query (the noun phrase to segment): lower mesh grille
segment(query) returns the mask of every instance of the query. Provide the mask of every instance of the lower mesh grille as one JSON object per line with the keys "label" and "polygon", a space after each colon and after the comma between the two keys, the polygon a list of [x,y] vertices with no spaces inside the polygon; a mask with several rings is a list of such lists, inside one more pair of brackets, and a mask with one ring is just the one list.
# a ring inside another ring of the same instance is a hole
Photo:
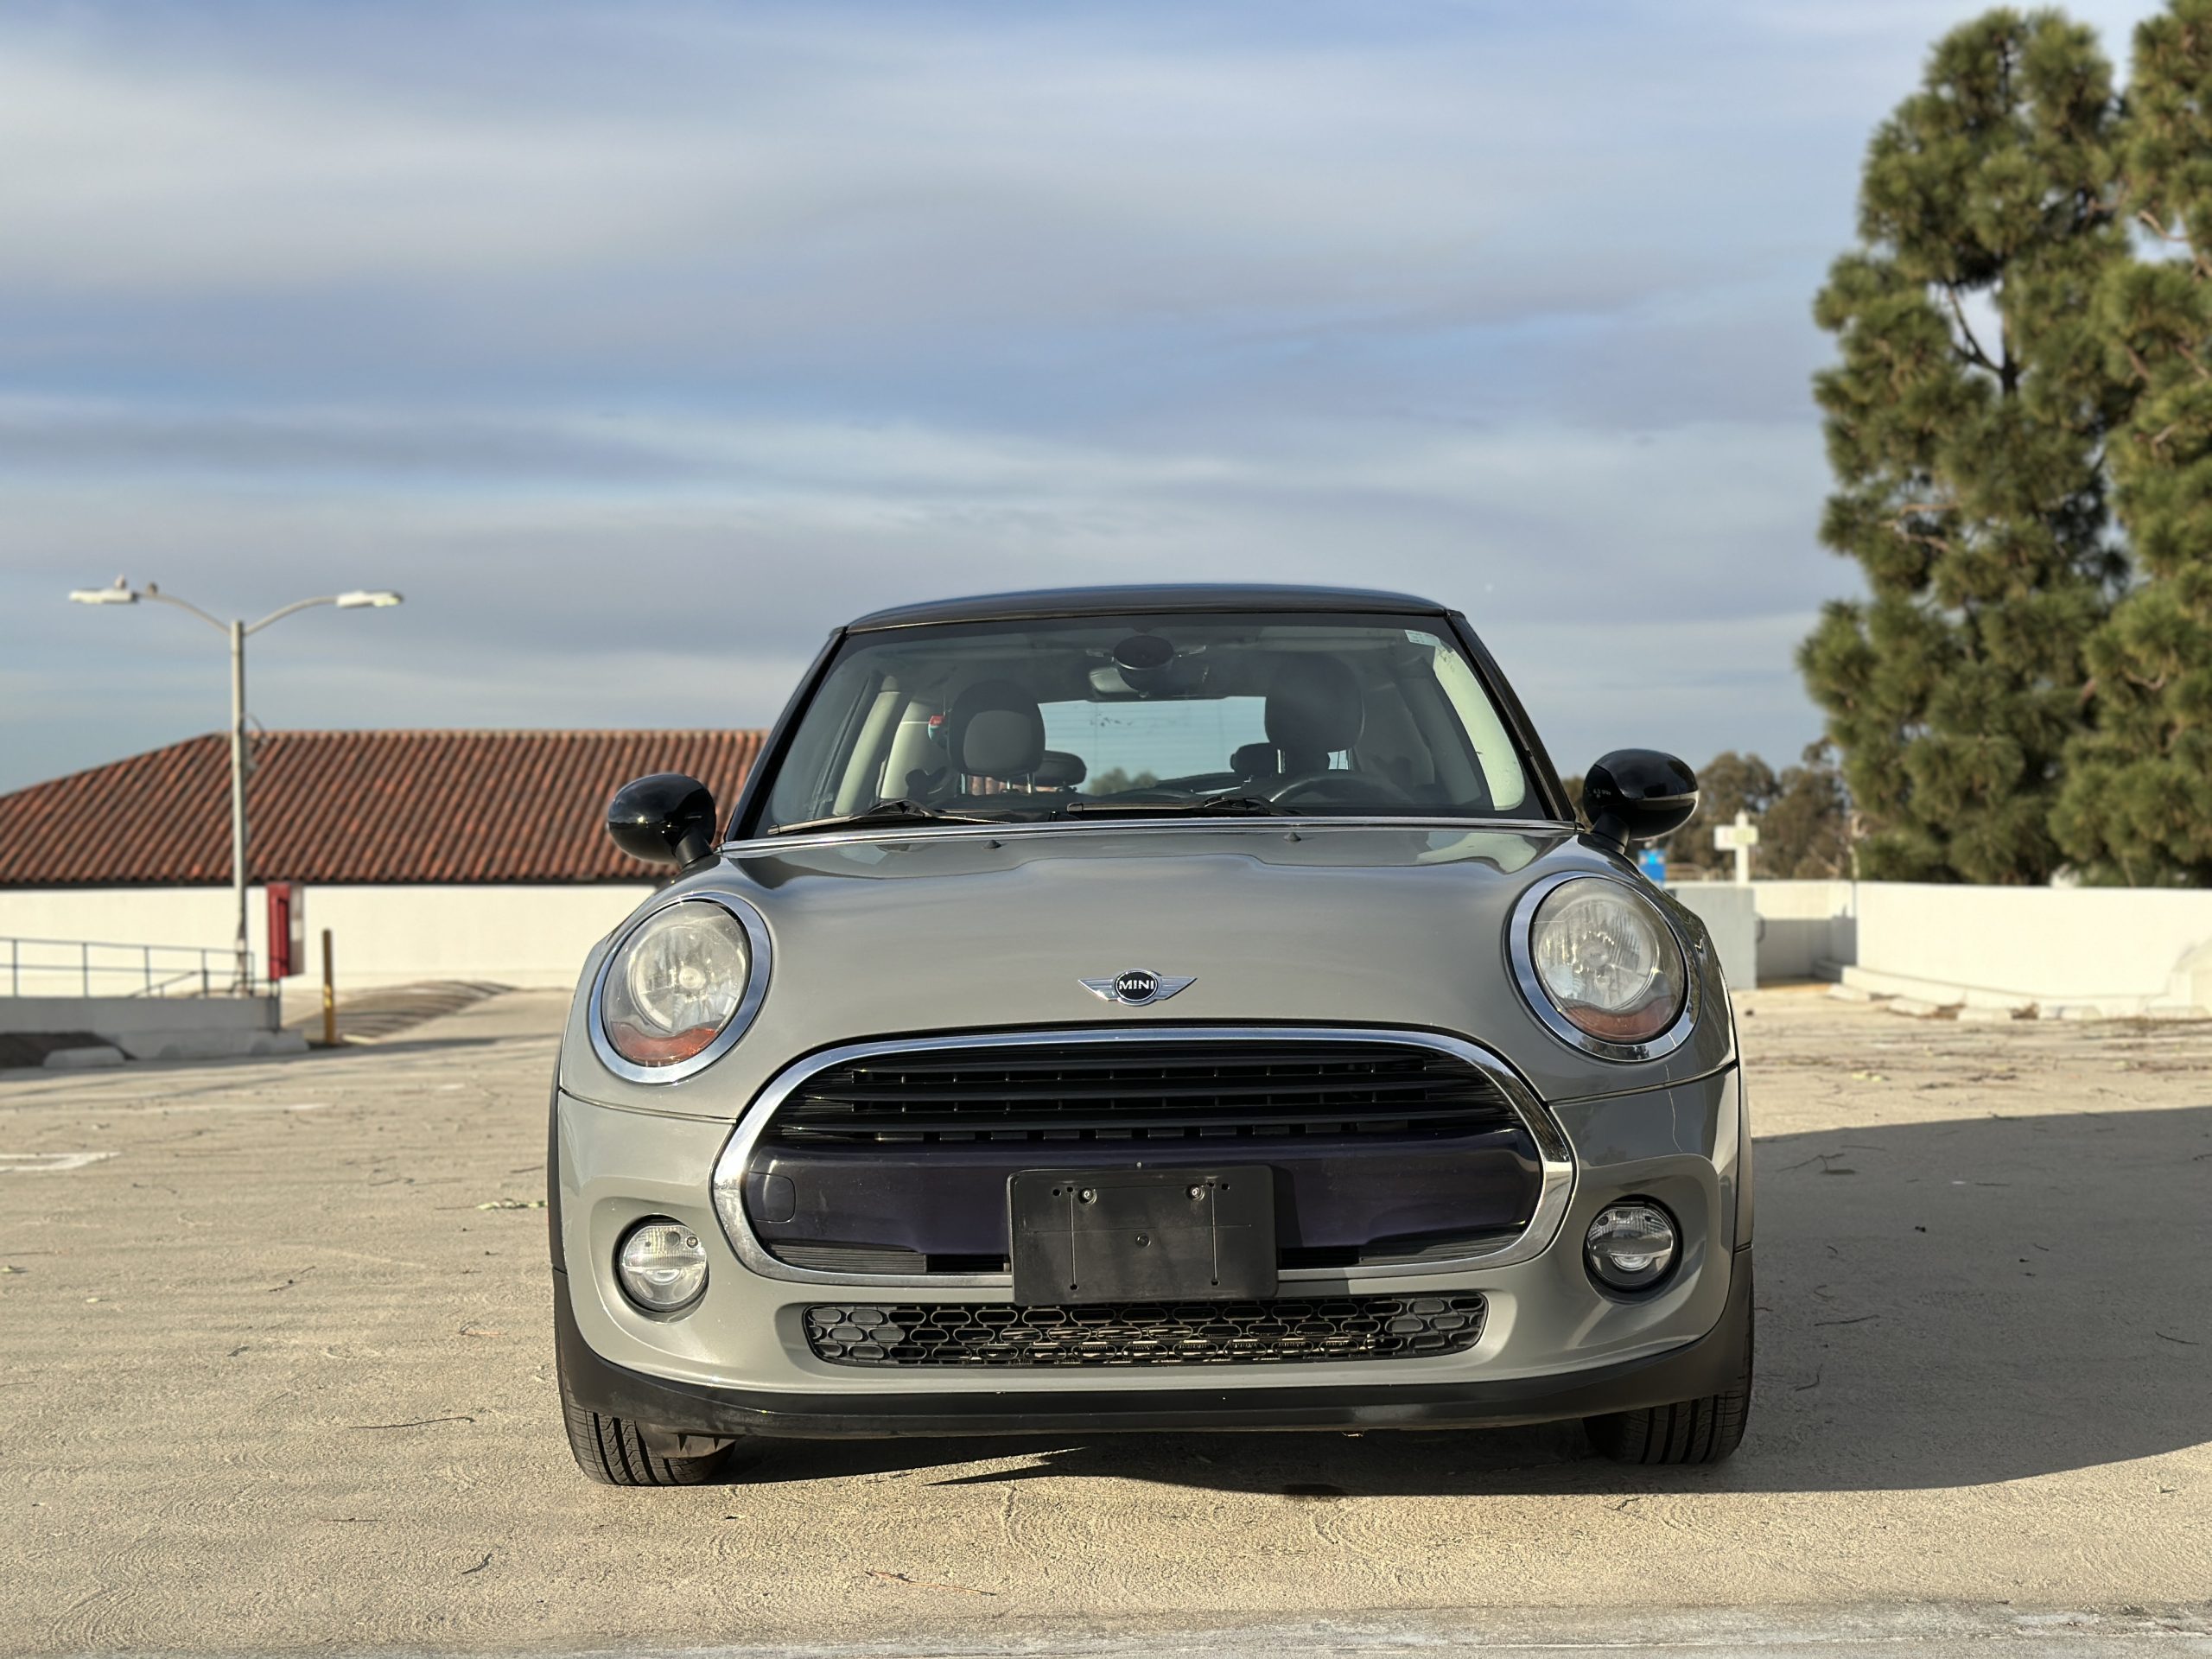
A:
{"label": "lower mesh grille", "polygon": [[1109,1304],[1059,1308],[984,1304],[817,1306],[804,1311],[810,1351],[822,1360],[846,1365],[1060,1368],[1250,1364],[1398,1358],[1465,1351],[1479,1341],[1486,1308],[1483,1295],[1377,1296],[1235,1303]]}

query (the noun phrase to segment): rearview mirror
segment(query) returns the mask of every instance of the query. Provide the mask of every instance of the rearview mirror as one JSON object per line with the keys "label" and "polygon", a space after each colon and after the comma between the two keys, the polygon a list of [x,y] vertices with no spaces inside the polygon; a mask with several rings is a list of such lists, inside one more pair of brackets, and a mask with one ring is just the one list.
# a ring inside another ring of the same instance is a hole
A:
{"label": "rearview mirror", "polygon": [[1625,853],[1629,842],[1654,840],[1677,830],[1694,815],[1700,797],[1694,771],[1675,756],[1652,750],[1624,749],[1608,753],[1592,766],[1586,773],[1581,804],[1593,836]]}
{"label": "rearview mirror", "polygon": [[686,775],[670,772],[645,776],[621,787],[608,805],[606,823],[610,838],[627,855],[645,862],[687,866],[708,855],[717,843],[718,823],[715,798],[708,786]]}

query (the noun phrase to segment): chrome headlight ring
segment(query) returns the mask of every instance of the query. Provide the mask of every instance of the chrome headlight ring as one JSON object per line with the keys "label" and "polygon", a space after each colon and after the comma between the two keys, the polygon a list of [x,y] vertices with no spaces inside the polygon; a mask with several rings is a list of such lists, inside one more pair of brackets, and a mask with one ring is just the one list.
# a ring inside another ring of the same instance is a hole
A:
{"label": "chrome headlight ring", "polygon": [[[1684,1045],[1695,1027],[1700,1001],[1699,966],[1702,959],[1664,908],[1619,878],[1597,872],[1576,870],[1556,873],[1529,885],[1516,903],[1506,928],[1508,951],[1514,975],[1527,1006],[1555,1037],[1578,1050],[1611,1062],[1631,1063],[1659,1058]],[[1640,1042],[1611,1042],[1592,1035],[1572,1021],[1550,996],[1534,959],[1533,926],[1538,910],[1555,889],[1576,880],[1605,881],[1625,890],[1651,912],[1681,956],[1685,983],[1682,1007],[1672,1023],[1657,1035]]]}
{"label": "chrome headlight ring", "polygon": [[[639,914],[626,925],[601,963],[594,979],[586,1021],[595,1056],[609,1072],[626,1080],[650,1084],[673,1083],[708,1068],[742,1038],[764,1001],[771,976],[772,944],[765,920],[752,905],[734,895],[712,891],[683,893]],[[709,903],[720,907],[738,921],[745,933],[749,961],[747,982],[733,1012],[715,1038],[696,1054],[665,1065],[647,1065],[630,1060],[616,1051],[606,1027],[606,994],[612,972],[626,960],[627,949],[638,933],[658,918],[681,906]]]}

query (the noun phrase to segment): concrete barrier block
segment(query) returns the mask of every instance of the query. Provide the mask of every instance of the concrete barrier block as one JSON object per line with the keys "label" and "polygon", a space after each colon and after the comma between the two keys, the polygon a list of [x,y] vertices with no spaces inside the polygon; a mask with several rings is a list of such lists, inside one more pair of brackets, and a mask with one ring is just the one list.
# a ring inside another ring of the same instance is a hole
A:
{"label": "concrete barrier block", "polygon": [[105,1043],[52,1051],[41,1062],[45,1069],[66,1071],[99,1068],[120,1065],[126,1062],[126,1055],[118,1048]]}
{"label": "concrete barrier block", "polygon": [[188,1031],[143,1031],[119,1033],[103,1033],[133,1060],[171,1062],[269,1056],[307,1052],[308,1043],[303,1033],[283,1031],[203,1029]]}

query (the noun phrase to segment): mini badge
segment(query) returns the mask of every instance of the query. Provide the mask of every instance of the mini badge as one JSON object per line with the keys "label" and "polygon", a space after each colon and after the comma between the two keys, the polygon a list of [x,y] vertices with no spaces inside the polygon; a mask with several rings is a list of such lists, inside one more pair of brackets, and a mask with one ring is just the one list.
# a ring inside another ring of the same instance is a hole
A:
{"label": "mini badge", "polygon": [[1132,1007],[1146,1006],[1173,996],[1194,982],[1194,976],[1160,976],[1149,970],[1134,969],[1124,971],[1110,978],[1083,978],[1079,982],[1089,991],[1104,1000]]}

